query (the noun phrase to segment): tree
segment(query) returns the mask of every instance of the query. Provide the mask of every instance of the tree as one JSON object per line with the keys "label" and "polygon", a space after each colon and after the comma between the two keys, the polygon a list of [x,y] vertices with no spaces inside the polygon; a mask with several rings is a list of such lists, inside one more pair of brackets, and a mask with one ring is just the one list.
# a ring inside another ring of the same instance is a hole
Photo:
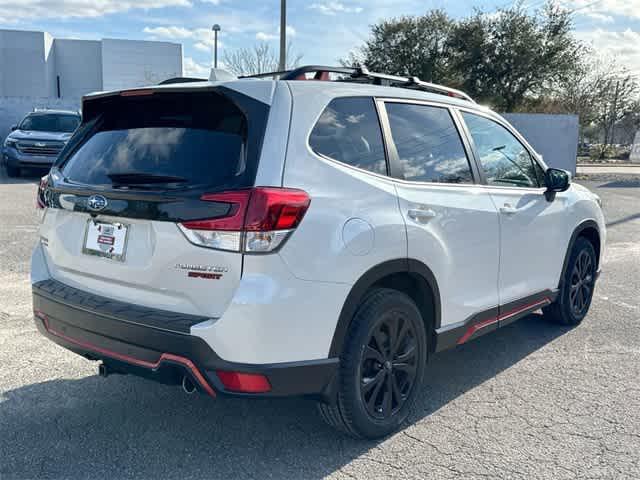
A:
{"label": "tree", "polygon": [[471,17],[457,23],[449,39],[449,50],[454,57],[451,62],[461,88],[480,100],[491,103],[494,107],[504,111],[514,111],[521,107],[529,97],[543,94],[575,71],[582,47],[571,35],[572,26],[570,13],[550,3],[538,14],[529,14],[520,3],[490,15],[478,11]]}
{"label": "tree", "polygon": [[[223,57],[223,61],[227,69],[237,76],[258,74],[276,71],[278,70],[279,60],[277,53],[273,51],[268,43],[256,44],[253,48],[241,48],[230,52],[225,50]],[[293,53],[291,42],[289,43],[286,50],[286,60],[287,68],[295,68],[299,65],[303,55]]]}
{"label": "tree", "polygon": [[343,65],[350,66],[356,63],[363,63],[371,70],[391,74],[409,76],[417,76],[424,80],[435,82],[447,82],[450,78],[448,45],[447,40],[454,25],[453,20],[444,12],[440,10],[435,10],[425,15],[417,17],[411,16],[405,16],[384,21],[379,24],[372,26],[371,38],[357,51],[349,55],[347,59],[339,60]]}
{"label": "tree", "polygon": [[342,62],[362,61],[369,69],[406,76],[416,75],[425,80],[461,88],[482,102],[486,102],[503,111],[513,111],[521,107],[529,97],[542,94],[573,71],[580,53],[580,45],[571,35],[572,26],[570,13],[551,3],[535,14],[529,13],[521,3],[487,14],[478,10],[468,18],[456,21],[439,9],[418,17],[407,16],[384,21],[372,27],[370,39],[355,53]]}

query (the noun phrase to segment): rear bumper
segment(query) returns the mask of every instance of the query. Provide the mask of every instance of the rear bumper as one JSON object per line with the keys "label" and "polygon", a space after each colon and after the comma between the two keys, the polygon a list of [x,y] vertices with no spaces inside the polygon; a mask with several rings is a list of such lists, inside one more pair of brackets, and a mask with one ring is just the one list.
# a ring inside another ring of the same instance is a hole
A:
{"label": "rear bumper", "polygon": [[[307,396],[326,398],[338,366],[338,358],[286,363],[252,365],[228,362],[220,358],[203,339],[189,334],[190,326],[203,321],[201,317],[176,314],[116,301],[84,292],[52,279],[33,283],[33,301],[36,326],[42,334],[56,343],[91,360],[101,360],[112,372],[132,374],[152,379],[163,383],[178,384],[186,374],[200,391],[214,397],[217,393],[248,397]],[[262,393],[241,393],[225,388],[217,373],[222,371],[264,375],[269,381],[270,391]]]}

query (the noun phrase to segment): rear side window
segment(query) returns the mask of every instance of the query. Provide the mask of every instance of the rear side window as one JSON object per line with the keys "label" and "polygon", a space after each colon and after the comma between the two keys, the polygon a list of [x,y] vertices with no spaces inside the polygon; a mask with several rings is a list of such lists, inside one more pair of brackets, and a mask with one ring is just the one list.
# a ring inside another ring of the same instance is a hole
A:
{"label": "rear side window", "polygon": [[469,162],[460,137],[449,111],[445,108],[417,104],[395,103],[387,103],[386,107],[392,135],[398,154],[401,170],[406,180],[425,182],[450,183],[473,183],[473,178]]}
{"label": "rear side window", "polygon": [[232,102],[223,96],[212,92],[183,94],[165,93],[129,98],[116,98],[102,107],[93,130],[85,141],[73,152],[61,170],[67,181],[93,185],[107,185],[118,183],[113,179],[139,175],[173,178],[186,186],[196,185],[217,186],[247,186],[237,184],[246,170],[245,142],[247,137],[247,124],[243,114]]}
{"label": "rear side window", "polygon": [[312,149],[319,154],[352,166],[380,174],[386,175],[387,171],[385,154],[381,130],[373,99],[364,97],[335,98],[325,109],[311,132],[309,143]]}

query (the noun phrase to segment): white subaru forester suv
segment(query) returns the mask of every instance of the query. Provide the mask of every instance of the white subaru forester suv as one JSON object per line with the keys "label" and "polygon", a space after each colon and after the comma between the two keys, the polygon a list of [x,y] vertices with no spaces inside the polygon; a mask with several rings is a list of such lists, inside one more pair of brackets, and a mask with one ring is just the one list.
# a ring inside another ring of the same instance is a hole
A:
{"label": "white subaru forester suv", "polygon": [[605,243],[605,225],[598,197],[571,181],[565,171],[549,168],[516,130],[500,116],[474,103],[465,93],[418,80],[371,73],[363,68],[302,67],[276,78],[170,82],[154,87],[94,94],[84,97],[82,123],[37,191],[42,220],[31,272],[35,320],[41,333],[62,346],[100,364],[100,374],[134,374],[206,394],[251,397],[306,396],[317,400],[323,419],[350,435],[372,439],[397,430],[420,394],[426,360],[433,353],[465,343],[541,308],[547,317],[566,325],[580,324],[589,309]]}

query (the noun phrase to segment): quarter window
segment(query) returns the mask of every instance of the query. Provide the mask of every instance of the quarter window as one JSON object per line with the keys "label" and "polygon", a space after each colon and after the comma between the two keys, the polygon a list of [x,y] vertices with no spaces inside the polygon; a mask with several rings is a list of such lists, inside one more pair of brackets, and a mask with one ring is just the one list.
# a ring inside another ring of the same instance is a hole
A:
{"label": "quarter window", "polygon": [[474,142],[488,184],[500,186],[531,187],[536,188],[540,186],[539,175],[540,168],[520,141],[504,127],[496,122],[485,117],[462,111],[463,116]]}
{"label": "quarter window", "polygon": [[312,149],[319,154],[352,166],[380,174],[387,175],[386,160],[381,130],[373,99],[364,97],[347,97],[335,99],[326,107],[313,129],[311,133],[309,142]]}
{"label": "quarter window", "polygon": [[406,180],[426,182],[449,183],[473,183],[473,178],[469,162],[467,157],[458,131],[448,110],[444,108],[424,105],[400,103],[387,103],[386,107],[393,139],[398,155],[402,174]]}

